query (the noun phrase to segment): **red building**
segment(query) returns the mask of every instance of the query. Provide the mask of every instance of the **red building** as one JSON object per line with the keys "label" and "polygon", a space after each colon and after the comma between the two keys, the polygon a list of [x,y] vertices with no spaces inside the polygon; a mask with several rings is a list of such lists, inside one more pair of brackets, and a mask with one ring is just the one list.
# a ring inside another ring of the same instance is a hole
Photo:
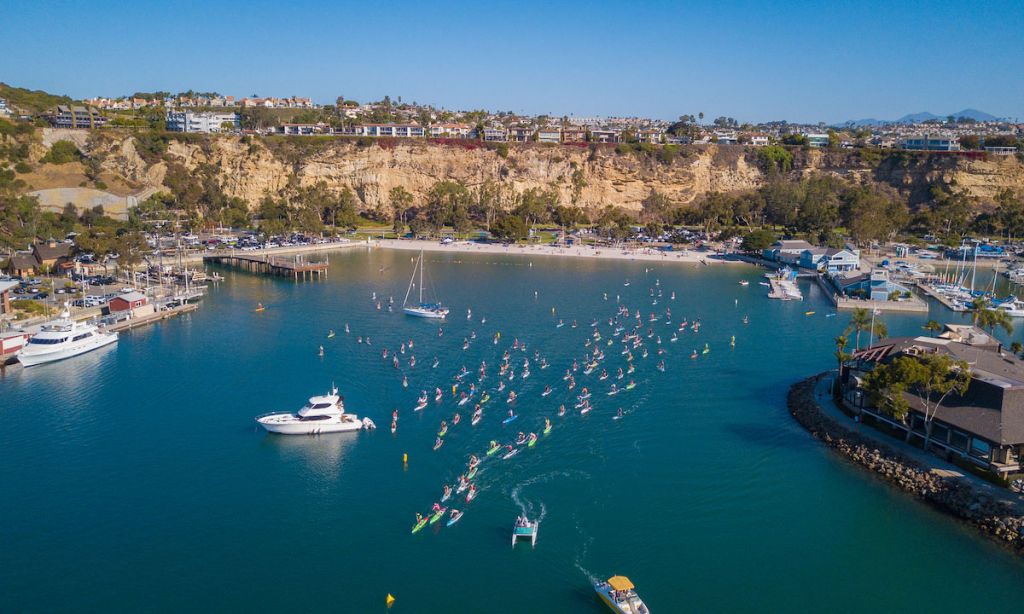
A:
{"label": "red building", "polygon": [[148,304],[148,300],[146,296],[139,292],[130,292],[121,295],[110,300],[109,305],[109,309],[110,313],[133,310]]}

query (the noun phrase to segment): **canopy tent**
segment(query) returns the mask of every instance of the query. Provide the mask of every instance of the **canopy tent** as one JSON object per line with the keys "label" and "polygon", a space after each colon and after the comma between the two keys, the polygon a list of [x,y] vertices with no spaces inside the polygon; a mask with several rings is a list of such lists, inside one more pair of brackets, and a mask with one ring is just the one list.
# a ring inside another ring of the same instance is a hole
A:
{"label": "canopy tent", "polygon": [[624,576],[614,576],[608,579],[608,583],[611,588],[618,591],[634,590],[634,586],[628,578]]}

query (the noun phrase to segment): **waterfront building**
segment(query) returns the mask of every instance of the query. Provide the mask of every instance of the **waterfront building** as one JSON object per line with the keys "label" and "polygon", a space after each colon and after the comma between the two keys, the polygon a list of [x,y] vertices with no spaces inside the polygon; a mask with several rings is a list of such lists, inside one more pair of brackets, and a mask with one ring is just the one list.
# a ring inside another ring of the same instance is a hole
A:
{"label": "waterfront building", "polygon": [[[843,405],[869,423],[879,424],[896,431],[908,442],[926,446],[950,460],[960,459],[1002,476],[1021,472],[1020,458],[1024,453],[1024,363],[1012,353],[1005,350],[998,340],[974,326],[947,324],[943,333],[936,337],[901,337],[886,339],[854,354],[854,359],[841,370],[840,393]],[[946,355],[969,364],[971,380],[963,396],[952,392],[935,407],[933,415],[927,420],[919,397],[908,392],[902,393],[910,408],[905,420],[897,420],[872,405],[863,384],[865,376],[878,365],[890,362],[899,356],[918,357],[928,355]]]}
{"label": "waterfront building", "polygon": [[848,246],[842,249],[819,247],[814,247],[804,250],[800,253],[799,266],[803,268],[811,269],[830,274],[845,273],[857,270],[860,266],[860,250]]}
{"label": "waterfront building", "polygon": [[926,134],[906,137],[900,140],[900,145],[902,149],[907,150],[932,151],[960,151],[959,138],[952,136],[946,136]]}
{"label": "waterfront building", "polygon": [[987,153],[994,155],[1005,156],[1011,156],[1017,153],[1017,147],[995,146],[987,146],[984,148]]}
{"label": "waterfront building", "polygon": [[768,146],[770,142],[769,140],[769,136],[764,134],[754,134],[750,136],[750,145],[757,147],[761,147]]}
{"label": "waterfront building", "polygon": [[15,280],[10,281],[0,281],[0,315],[11,313],[10,296],[11,290],[19,286],[19,282]]}
{"label": "waterfront building", "polygon": [[545,127],[539,129],[537,132],[537,141],[541,143],[561,143],[562,130],[557,127]]}
{"label": "waterfront building", "polygon": [[79,106],[58,105],[55,111],[51,112],[47,117],[51,124],[57,128],[86,129],[102,127],[108,122],[108,118],[100,114],[96,109]]}
{"label": "waterfront building", "polygon": [[109,313],[129,312],[136,317],[153,313],[153,307],[149,303],[148,299],[143,293],[136,291],[125,293],[113,298],[109,302],[108,307]]}
{"label": "waterfront building", "polygon": [[237,113],[223,113],[201,112],[168,110],[166,114],[166,127],[168,131],[192,133],[215,133],[238,130],[240,126],[240,119]]}
{"label": "waterfront building", "polygon": [[774,243],[768,248],[762,251],[762,256],[764,259],[789,264],[797,264],[802,253],[806,250],[812,249],[815,247],[806,241],[800,240],[779,240]]}
{"label": "waterfront building", "polygon": [[903,297],[910,295],[909,288],[890,279],[888,270],[881,268],[875,268],[869,272],[846,277],[838,275],[832,277],[832,281],[841,295],[849,297],[863,298],[875,301],[887,301],[894,292]]}

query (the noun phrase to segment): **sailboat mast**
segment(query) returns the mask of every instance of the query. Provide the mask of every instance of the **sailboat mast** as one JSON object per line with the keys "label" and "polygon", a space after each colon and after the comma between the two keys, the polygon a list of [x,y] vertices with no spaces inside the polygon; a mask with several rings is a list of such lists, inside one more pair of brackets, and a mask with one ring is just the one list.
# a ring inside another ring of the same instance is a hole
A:
{"label": "sailboat mast", "polygon": [[423,303],[423,252],[421,249],[420,258],[420,273],[419,296],[419,304],[422,305]]}

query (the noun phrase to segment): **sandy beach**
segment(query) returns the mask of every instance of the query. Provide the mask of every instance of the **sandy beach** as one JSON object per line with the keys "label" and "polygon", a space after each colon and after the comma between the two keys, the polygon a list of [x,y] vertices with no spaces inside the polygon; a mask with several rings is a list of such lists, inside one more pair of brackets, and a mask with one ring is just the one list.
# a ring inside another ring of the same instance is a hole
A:
{"label": "sandy beach", "polygon": [[711,252],[700,252],[685,250],[667,252],[651,248],[629,249],[583,246],[558,247],[550,245],[524,245],[484,244],[465,241],[458,241],[448,244],[442,244],[436,241],[401,240],[393,239],[378,239],[369,241],[365,244],[369,247],[415,251],[497,254],[529,256],[548,256],[602,259],[647,261],[669,263],[686,263],[717,264],[734,263],[739,261],[721,259]]}

